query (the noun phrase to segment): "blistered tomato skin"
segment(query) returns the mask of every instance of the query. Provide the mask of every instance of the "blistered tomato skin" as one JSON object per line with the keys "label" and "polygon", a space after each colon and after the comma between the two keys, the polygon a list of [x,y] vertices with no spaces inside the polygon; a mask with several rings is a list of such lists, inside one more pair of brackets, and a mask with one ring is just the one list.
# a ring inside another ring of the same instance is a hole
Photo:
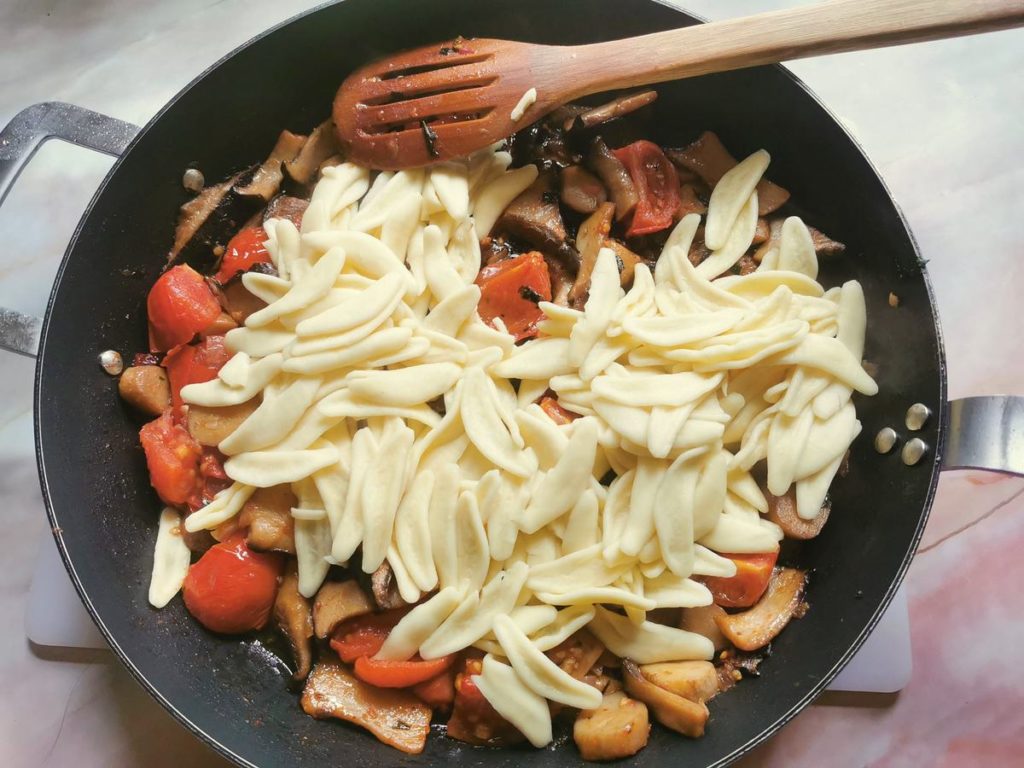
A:
{"label": "blistered tomato skin", "polygon": [[187,265],[179,265],[172,268],[162,274],[153,285],[147,298],[147,311],[149,323],[151,352],[167,351],[178,345],[187,343],[198,333],[208,327],[221,312],[221,306],[203,277]]}
{"label": "blistered tomato skin", "polygon": [[239,533],[213,546],[190,568],[183,585],[183,598],[188,611],[208,630],[222,634],[241,634],[260,629],[265,626],[271,614],[284,561],[280,554],[254,551],[247,546],[244,535]]}

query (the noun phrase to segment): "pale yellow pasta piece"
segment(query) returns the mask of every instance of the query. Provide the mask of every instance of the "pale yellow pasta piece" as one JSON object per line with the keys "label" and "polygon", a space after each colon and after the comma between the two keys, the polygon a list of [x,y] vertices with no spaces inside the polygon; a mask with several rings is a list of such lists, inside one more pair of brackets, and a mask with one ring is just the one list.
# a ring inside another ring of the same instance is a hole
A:
{"label": "pale yellow pasta piece", "polygon": [[834,338],[825,337],[815,334],[810,334],[803,337],[797,346],[772,358],[771,365],[802,365],[828,373],[857,391],[867,395],[877,394],[878,386],[874,381],[863,369],[858,358],[854,357],[843,343]]}
{"label": "pale yellow pasta piece", "polygon": [[526,579],[529,568],[526,563],[518,562],[494,576],[479,593],[470,593],[438,628],[420,645],[420,655],[425,659],[434,659],[465,648],[474,643],[491,630],[495,616],[508,614],[515,606]]}
{"label": "pale yellow pasta piece", "polygon": [[749,196],[741,208],[723,244],[695,268],[701,276],[712,279],[734,266],[750,248],[756,230],[758,218],[758,201],[756,188]]}
{"label": "pale yellow pasta piece", "polygon": [[759,150],[746,158],[723,175],[712,191],[708,206],[707,220],[705,226],[705,244],[713,251],[723,248],[743,206],[749,199],[768,166],[771,157],[765,150]]}
{"label": "pale yellow pasta piece", "polygon": [[406,661],[417,653],[421,646],[453,612],[464,598],[464,592],[454,587],[446,587],[423,603],[415,607],[398,622],[389,634],[381,648],[374,658],[384,660]]}
{"label": "pale yellow pasta piece", "polygon": [[585,418],[577,421],[563,453],[553,468],[546,472],[534,492],[520,519],[519,528],[527,533],[533,533],[571,509],[589,484],[597,445],[597,426],[591,419]]}
{"label": "pale yellow pasta piece", "polygon": [[483,237],[489,234],[495,222],[511,201],[528,188],[534,181],[539,173],[534,165],[527,165],[504,173],[488,183],[476,193],[472,206],[472,213],[478,234]]}
{"label": "pale yellow pasta piece", "polygon": [[594,607],[583,604],[567,607],[557,612],[557,616],[552,620],[543,626],[537,634],[526,632],[532,636],[531,641],[539,651],[544,652],[556,647],[590,623],[595,613]]}
{"label": "pale yellow pasta piece", "polygon": [[442,205],[453,219],[460,221],[469,215],[470,194],[469,189],[469,170],[466,161],[459,160],[451,162],[439,163],[430,168],[429,181]]}
{"label": "pale yellow pasta piece", "polygon": [[801,479],[817,472],[830,464],[837,458],[842,456],[861,429],[860,423],[856,418],[856,411],[852,402],[848,402],[832,417],[826,421],[814,419],[808,435],[807,441],[796,468],[795,479]]}
{"label": "pale yellow pasta piece", "polygon": [[417,168],[397,172],[393,174],[380,174],[367,194],[361,201],[358,212],[350,223],[351,228],[367,232],[382,226],[397,201],[412,194],[421,195],[426,178],[425,169]]}
{"label": "pale yellow pasta piece", "polygon": [[[225,347],[239,354],[245,354],[254,358],[265,357],[276,352],[280,352],[296,338],[294,333],[276,324],[272,324],[259,329],[250,329],[243,326],[229,330],[225,335]],[[235,386],[234,382],[228,381],[229,386]]]}
{"label": "pale yellow pasta piece", "polygon": [[486,578],[490,560],[490,554],[486,535],[475,495],[472,491],[463,491],[459,497],[455,517],[456,544],[458,580],[467,590],[476,591],[482,587]]}
{"label": "pale yellow pasta piece", "polygon": [[710,549],[721,552],[738,553],[755,553],[777,551],[779,541],[782,537],[781,530],[766,520],[752,521],[736,515],[721,515],[712,530],[700,538],[700,543]]}
{"label": "pale yellow pasta piece", "polygon": [[328,293],[341,271],[345,261],[345,251],[336,247],[331,249],[317,261],[305,276],[294,282],[286,294],[272,303],[248,316],[246,320],[246,328],[257,328],[265,326],[284,315],[304,309]]}
{"label": "pale yellow pasta piece", "polygon": [[296,378],[275,395],[265,394],[263,402],[226,438],[218,446],[219,450],[227,456],[233,456],[270,447],[282,440],[295,426],[313,403],[322,382],[320,378]]}
{"label": "pale yellow pasta piece", "polygon": [[600,531],[599,525],[600,517],[599,501],[597,495],[592,489],[587,489],[576,501],[568,515],[564,531],[561,536],[562,542],[562,550],[567,554],[583,550],[599,543]]}
{"label": "pale yellow pasta piece", "polygon": [[569,360],[570,343],[568,339],[558,338],[541,338],[529,341],[517,348],[506,358],[492,367],[492,372],[496,375],[508,378],[533,379],[542,380],[574,371],[575,367]]}
{"label": "pale yellow pasta piece", "polygon": [[537,592],[535,597],[549,604],[563,606],[609,604],[646,611],[654,610],[655,605],[654,601],[617,586],[608,586],[604,587],[595,587],[579,588],[564,592]]}
{"label": "pale yellow pasta piece", "polygon": [[195,512],[187,516],[184,523],[185,530],[192,533],[207,529],[212,529],[237,515],[245,503],[255,491],[255,487],[235,482],[231,486],[217,493],[209,503]]}
{"label": "pale yellow pasta piece", "polygon": [[588,628],[616,655],[643,664],[671,661],[704,659],[709,660],[714,657],[713,643],[702,635],[647,621],[635,625],[629,619],[597,606],[595,616]]}
{"label": "pale yellow pasta piece", "polygon": [[480,287],[470,283],[451,293],[431,309],[430,312],[422,322],[422,327],[445,335],[454,337],[462,326],[476,311],[480,296]]}
{"label": "pale yellow pasta piece", "polygon": [[688,262],[688,253],[701,219],[699,215],[691,213],[681,219],[673,229],[667,240],[655,267],[654,279],[657,286],[671,286],[678,290],[683,287],[682,270],[678,268],[680,259]]}
{"label": "pale yellow pasta piece", "polygon": [[493,388],[486,375],[481,369],[473,367],[467,370],[460,385],[462,390],[460,410],[463,425],[470,440],[494,464],[519,477],[528,477],[534,469],[526,453],[520,450],[498,412],[492,392]]}
{"label": "pale yellow pasta piece", "polygon": [[442,588],[449,586],[459,586],[458,541],[456,530],[456,515],[459,491],[459,475],[458,468],[450,464],[437,466],[434,475],[434,486],[430,499],[428,517],[430,529],[430,539],[432,555],[439,582]]}
{"label": "pale yellow pasta piece", "polygon": [[622,325],[623,331],[638,341],[652,346],[670,349],[718,337],[734,326],[742,317],[742,312],[733,308],[726,308],[719,311],[688,315],[637,317],[631,317],[624,320]]}
{"label": "pale yellow pasta piece", "polygon": [[657,608],[694,607],[706,606],[712,604],[712,595],[706,586],[685,576],[679,576],[669,571],[665,571],[654,577],[644,578],[644,595],[655,602]]}
{"label": "pale yellow pasta piece", "polygon": [[372,573],[384,562],[391,542],[395,518],[407,479],[407,462],[414,436],[413,432],[398,418],[393,417],[388,419],[378,444],[377,459],[366,468],[361,491],[361,503],[364,525],[362,548],[362,566],[365,573]]}
{"label": "pale yellow pasta piece", "polygon": [[600,248],[592,274],[589,294],[585,307],[584,317],[574,325],[570,337],[568,353],[568,361],[575,366],[580,366],[596,343],[605,333],[610,323],[616,304],[623,295],[615,254],[610,248]]}
{"label": "pale yellow pasta piece", "polygon": [[840,455],[822,469],[797,481],[795,495],[798,516],[803,519],[810,520],[818,516],[821,512],[830,486],[844,459],[844,455]]}
{"label": "pale yellow pasta piece", "polygon": [[346,563],[361,543],[365,529],[362,508],[362,489],[365,477],[369,469],[377,459],[377,443],[372,431],[366,427],[356,431],[352,438],[351,457],[351,470],[340,522],[334,529],[334,539],[332,545],[332,558],[339,563]]}
{"label": "pale yellow pasta piece", "polygon": [[693,459],[684,454],[677,458],[663,472],[653,500],[653,521],[661,551],[662,560],[673,573],[683,577],[689,576],[693,567],[694,515],[696,487],[699,475],[699,467]]}
{"label": "pale yellow pasta piece", "polygon": [[471,678],[484,697],[502,717],[517,728],[533,746],[540,748],[550,743],[553,737],[550,713],[547,701],[527,687],[511,667],[499,661],[489,654],[483,660],[482,673]]}
{"label": "pale yellow pasta piece", "polygon": [[818,260],[810,232],[799,217],[791,216],[783,222],[779,246],[779,260],[777,269],[805,274],[812,279],[816,279],[818,272]]}
{"label": "pale yellow pasta piece", "polygon": [[795,479],[800,459],[804,452],[814,421],[813,412],[807,409],[794,418],[789,417],[780,412],[775,415],[768,432],[767,457],[767,487],[769,492],[779,497],[785,494]]}
{"label": "pale yellow pasta piece", "polygon": [[434,363],[380,371],[355,371],[348,376],[349,390],[354,396],[372,400],[387,405],[409,405],[425,403],[445,393],[458,381],[462,372],[460,367],[449,363]]}
{"label": "pale yellow pasta piece", "polygon": [[281,369],[283,358],[280,353],[274,353],[255,362],[248,366],[248,372],[243,386],[230,386],[218,378],[202,383],[185,385],[181,390],[182,399],[188,404],[210,407],[222,407],[241,404],[250,400],[262,391],[277,375]]}
{"label": "pale yellow pasta piece", "polygon": [[629,515],[619,545],[622,552],[635,557],[655,532],[654,514],[655,500],[659,484],[669,462],[640,455],[637,464],[636,473],[629,502]]}
{"label": "pale yellow pasta piece", "polygon": [[736,575],[737,569],[735,561],[722,556],[698,543],[694,543],[695,558],[692,575],[715,576],[728,578]]}
{"label": "pale yellow pasta piece", "polygon": [[311,598],[316,594],[327,575],[331,564],[325,559],[331,555],[333,540],[330,522],[324,510],[318,510],[324,515],[319,519],[308,519],[295,515],[293,509],[294,532],[298,577],[298,592],[306,598]]}
{"label": "pale yellow pasta piece", "polygon": [[592,709],[600,705],[602,697],[601,692],[564,671],[533,645],[529,639],[508,616],[499,615],[494,618],[493,631],[516,673],[531,690],[549,700],[582,709]]}
{"label": "pale yellow pasta piece", "polygon": [[603,587],[612,583],[628,569],[622,566],[611,568],[600,558],[601,544],[594,545],[531,568],[527,585],[532,591],[558,593],[584,587]]}
{"label": "pale yellow pasta piece", "polygon": [[180,590],[189,569],[191,553],[182,536],[180,515],[170,507],[162,510],[159,519],[157,537],[154,547],[153,564],[148,592],[148,601],[154,608],[163,608]]}

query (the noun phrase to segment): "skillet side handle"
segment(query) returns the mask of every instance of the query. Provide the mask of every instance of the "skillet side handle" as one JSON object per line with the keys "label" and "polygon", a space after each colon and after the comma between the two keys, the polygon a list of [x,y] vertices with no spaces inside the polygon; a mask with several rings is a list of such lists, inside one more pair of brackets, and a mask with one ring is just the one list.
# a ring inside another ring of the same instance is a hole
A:
{"label": "skillet side handle", "polygon": [[942,460],[943,470],[973,468],[1024,476],[1024,397],[1002,395],[963,398],[949,402],[949,417],[946,450]]}
{"label": "skillet side handle", "polygon": [[[141,128],[136,125],[71,104],[60,102],[44,102],[27,107],[16,115],[0,132],[0,206],[21,172],[43,143],[52,138],[58,139],[116,157],[121,155]],[[0,348],[31,357],[36,357],[42,323],[41,319],[10,310],[0,308]]]}

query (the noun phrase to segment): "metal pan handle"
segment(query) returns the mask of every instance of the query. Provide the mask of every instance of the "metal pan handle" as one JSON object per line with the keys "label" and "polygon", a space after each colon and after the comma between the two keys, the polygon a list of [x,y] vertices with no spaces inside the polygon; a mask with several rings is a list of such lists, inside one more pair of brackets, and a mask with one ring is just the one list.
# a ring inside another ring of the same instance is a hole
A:
{"label": "metal pan handle", "polygon": [[942,470],[973,468],[1024,476],[1024,397],[1003,395],[972,397],[954,400],[949,403],[946,448],[942,460]]}
{"label": "metal pan handle", "polygon": [[[13,117],[0,133],[0,206],[21,172],[44,142],[54,138],[116,157],[121,155],[141,128],[136,125],[71,104],[60,102],[43,102],[26,108]],[[37,354],[42,319],[0,308],[0,348],[31,357]]]}

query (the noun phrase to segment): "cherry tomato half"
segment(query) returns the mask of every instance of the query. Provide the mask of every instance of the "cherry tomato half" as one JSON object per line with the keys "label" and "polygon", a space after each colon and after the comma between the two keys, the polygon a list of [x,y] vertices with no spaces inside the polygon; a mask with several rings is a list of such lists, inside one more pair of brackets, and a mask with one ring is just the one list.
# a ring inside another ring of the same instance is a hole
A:
{"label": "cherry tomato half", "polygon": [[778,552],[749,554],[722,554],[736,563],[737,571],[733,577],[708,577],[703,580],[711,592],[715,603],[725,608],[743,608],[753,606],[766,590],[778,556]]}
{"label": "cherry tomato half", "polygon": [[221,263],[215,278],[222,284],[227,283],[237,272],[245,272],[257,263],[271,263],[271,257],[264,245],[267,238],[267,232],[260,226],[242,228],[231,240],[226,247]]}
{"label": "cherry tomato half", "polygon": [[628,237],[640,236],[664,230],[673,224],[674,216],[680,205],[679,184],[677,170],[657,145],[649,141],[642,140],[613,151],[614,156],[627,168],[639,198],[627,233]]}
{"label": "cherry tomato half", "polygon": [[163,501],[168,504],[184,504],[191,496],[199,477],[199,468],[202,452],[201,446],[195,441],[184,426],[175,420],[172,410],[168,409],[158,418],[144,425],[140,431],[140,440],[145,453],[152,486]]}
{"label": "cherry tomato half", "polygon": [[538,252],[530,252],[483,268],[475,279],[481,290],[478,311],[483,320],[493,327],[495,318],[501,318],[509,333],[519,341],[536,335],[538,323],[544,316],[537,303],[551,300],[551,283],[548,267],[543,255]]}
{"label": "cherry tomato half", "polygon": [[151,351],[167,351],[178,345],[187,343],[198,333],[207,327],[221,313],[221,306],[203,277],[186,265],[180,265],[172,268],[161,275],[151,289],[147,299]]}
{"label": "cherry tomato half", "polygon": [[207,629],[222,634],[240,634],[262,628],[268,620],[272,610],[284,561],[280,554],[254,551],[247,546],[244,534],[238,533],[212,547],[190,568],[183,585],[184,602],[190,613]]}

